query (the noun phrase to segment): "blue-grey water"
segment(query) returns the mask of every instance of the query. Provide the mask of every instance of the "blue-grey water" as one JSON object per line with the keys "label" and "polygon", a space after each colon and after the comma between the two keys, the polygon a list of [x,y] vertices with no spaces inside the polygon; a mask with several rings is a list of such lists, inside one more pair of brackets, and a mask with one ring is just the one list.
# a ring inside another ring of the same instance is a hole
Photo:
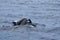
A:
{"label": "blue-grey water", "polygon": [[[60,40],[60,0],[0,0],[0,40]],[[37,27],[34,27],[32,28],[27,25],[23,26],[13,26],[11,22],[15,20],[19,20],[23,18],[28,18],[29,19],[30,18],[31,19],[33,23],[37,23]],[[16,28],[17,27],[19,28]]]}

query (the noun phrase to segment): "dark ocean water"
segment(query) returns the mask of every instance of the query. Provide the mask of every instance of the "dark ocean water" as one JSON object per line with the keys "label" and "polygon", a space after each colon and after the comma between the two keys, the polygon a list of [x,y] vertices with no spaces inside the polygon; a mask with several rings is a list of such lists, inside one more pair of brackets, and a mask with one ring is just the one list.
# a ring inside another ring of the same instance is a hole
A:
{"label": "dark ocean water", "polygon": [[[0,0],[0,40],[60,40],[60,0]],[[28,18],[29,19],[30,18],[31,19],[33,23],[37,23],[38,24],[37,27],[34,27],[32,28],[27,25],[23,26],[13,26],[13,24],[11,22],[15,20],[19,20],[23,18]],[[19,28],[16,28],[17,27]]]}

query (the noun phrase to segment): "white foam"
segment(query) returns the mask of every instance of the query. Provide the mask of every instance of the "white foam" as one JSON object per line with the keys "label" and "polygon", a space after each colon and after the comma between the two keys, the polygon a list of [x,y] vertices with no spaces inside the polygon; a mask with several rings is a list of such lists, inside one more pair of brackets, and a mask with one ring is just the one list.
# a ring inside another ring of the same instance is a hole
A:
{"label": "white foam", "polygon": [[30,27],[34,27],[35,26],[29,25]]}

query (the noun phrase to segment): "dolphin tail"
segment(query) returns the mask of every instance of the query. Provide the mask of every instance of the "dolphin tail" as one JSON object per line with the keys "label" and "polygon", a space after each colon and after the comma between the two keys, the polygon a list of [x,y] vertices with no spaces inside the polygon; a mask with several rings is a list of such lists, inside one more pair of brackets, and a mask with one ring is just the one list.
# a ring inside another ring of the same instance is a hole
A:
{"label": "dolphin tail", "polygon": [[16,22],[12,22],[14,26],[16,26]]}

